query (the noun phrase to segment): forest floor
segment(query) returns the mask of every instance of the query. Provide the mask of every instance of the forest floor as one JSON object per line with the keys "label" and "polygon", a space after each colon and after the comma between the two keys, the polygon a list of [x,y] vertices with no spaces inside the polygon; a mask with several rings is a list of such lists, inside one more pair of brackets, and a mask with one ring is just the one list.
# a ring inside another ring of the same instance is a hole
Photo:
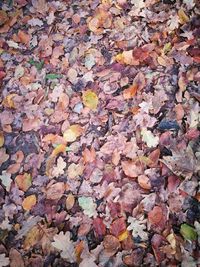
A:
{"label": "forest floor", "polygon": [[24,0],[13,0],[0,2],[0,171],[0,267],[69,267],[115,267],[148,266],[191,267],[200,266],[200,130],[199,118],[200,82],[200,4],[198,0],[94,0],[66,1]]}

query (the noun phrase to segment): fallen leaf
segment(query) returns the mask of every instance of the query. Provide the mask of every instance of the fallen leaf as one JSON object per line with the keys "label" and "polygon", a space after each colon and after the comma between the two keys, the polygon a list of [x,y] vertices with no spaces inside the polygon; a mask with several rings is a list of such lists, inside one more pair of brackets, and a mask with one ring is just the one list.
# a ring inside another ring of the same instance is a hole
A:
{"label": "fallen leaf", "polygon": [[1,254],[0,255],[0,267],[4,267],[9,265],[10,261],[8,257],[6,257],[5,253]]}
{"label": "fallen leaf", "polygon": [[130,177],[135,178],[142,173],[142,167],[140,163],[141,162],[127,161],[123,161],[121,162],[122,168],[123,170],[126,175]]}
{"label": "fallen leaf", "polygon": [[184,10],[183,9],[179,9],[178,12],[179,20],[181,24],[185,24],[185,23],[189,22],[190,19],[189,18],[186,14]]}
{"label": "fallen leaf", "polygon": [[155,206],[148,214],[148,221],[151,223],[149,224],[156,225],[158,226],[163,219],[163,211],[161,207],[157,206]]}
{"label": "fallen leaf", "polygon": [[23,125],[22,130],[25,132],[27,132],[32,130],[36,131],[38,130],[40,125],[41,125],[41,122],[39,118],[35,117],[36,118],[27,118],[23,120]]}
{"label": "fallen leaf", "polygon": [[66,209],[68,210],[72,209],[75,203],[75,198],[73,194],[69,194],[66,199]]}
{"label": "fallen leaf", "polygon": [[7,15],[6,11],[2,10],[0,10],[0,25],[1,27],[4,23],[5,25],[5,21],[6,23],[9,19],[8,15]]}
{"label": "fallen leaf", "polygon": [[88,90],[86,91],[84,91],[82,96],[83,102],[84,105],[89,108],[93,110],[96,110],[98,105],[98,98],[96,94],[97,93],[92,92],[94,91]]}
{"label": "fallen leaf", "polygon": [[23,206],[24,210],[28,211],[32,209],[32,207],[36,204],[37,200],[35,195],[31,195],[27,197],[23,200],[22,204],[22,208]]}
{"label": "fallen leaf", "polygon": [[70,239],[70,232],[66,232],[64,235],[63,231],[58,234],[55,235],[53,239],[55,240],[52,242],[52,246],[61,251],[61,257],[65,259],[71,263],[76,262],[75,250],[73,242]]}
{"label": "fallen leaf", "polygon": [[34,226],[33,228],[29,230],[29,231],[26,235],[23,245],[23,248],[26,250],[28,250],[39,242],[43,234],[39,228],[38,226]]}
{"label": "fallen leaf", "polygon": [[10,94],[5,97],[2,104],[3,104],[4,107],[11,108],[15,108],[15,104],[13,100],[13,96],[14,97],[18,95],[14,93],[12,94]]}
{"label": "fallen leaf", "polygon": [[83,157],[85,163],[90,163],[94,161],[96,157],[96,153],[94,148],[92,146],[90,150],[87,148],[86,147],[82,153]]}
{"label": "fallen leaf", "polygon": [[28,173],[23,173],[25,174],[18,175],[15,177],[15,181],[20,190],[24,191],[25,193],[28,189],[32,184],[32,178],[30,174]]}
{"label": "fallen leaf", "polygon": [[142,90],[145,87],[146,83],[144,74],[141,72],[139,72],[135,77],[133,81],[133,84],[128,88],[123,91],[123,95],[124,99],[129,99],[135,96],[137,92]]}
{"label": "fallen leaf", "polygon": [[116,253],[116,252],[120,247],[120,243],[119,241],[115,236],[111,235],[106,235],[104,238],[103,242],[103,246],[104,246],[106,252],[111,254],[112,255]]}
{"label": "fallen leaf", "polygon": [[21,30],[18,31],[18,35],[20,42],[21,42],[25,44],[28,44],[30,40],[30,38],[29,34],[28,34]]}
{"label": "fallen leaf", "polygon": [[94,231],[98,238],[100,238],[104,236],[105,236],[106,232],[106,227],[104,223],[102,218],[98,218],[98,217],[94,219],[93,222],[93,227]]}
{"label": "fallen leaf", "polygon": [[62,157],[59,157],[57,160],[57,164],[54,168],[53,166],[52,175],[54,177],[59,177],[59,176],[64,174],[64,169],[65,169],[67,165],[65,161],[64,161]]}
{"label": "fallen leaf", "polygon": [[148,240],[148,234],[146,230],[147,230],[146,227],[146,220],[142,217],[141,219],[137,219],[133,217],[129,216],[128,219],[128,223],[130,223],[130,224],[127,228],[127,230],[132,231],[132,234],[133,238],[137,239],[138,237],[142,240],[140,241],[144,241]]}
{"label": "fallen leaf", "polygon": [[46,194],[46,198],[48,199],[57,200],[61,198],[64,193],[65,189],[65,183],[61,182],[57,182],[57,183],[47,186],[47,189],[45,189]]}
{"label": "fallen leaf", "polygon": [[81,176],[83,174],[84,168],[83,164],[79,163],[80,164],[71,163],[73,164],[70,164],[67,170],[68,177],[71,179],[73,179],[77,177],[77,176]]}
{"label": "fallen leaf", "polygon": [[158,145],[159,141],[159,137],[153,135],[153,133],[145,128],[142,128],[141,132],[142,138],[142,140],[146,143],[148,147],[156,147]]}
{"label": "fallen leaf", "polygon": [[63,136],[66,142],[74,142],[83,132],[83,128],[79,125],[77,124],[73,124],[75,125],[71,125],[63,134]]}
{"label": "fallen leaf", "polygon": [[113,221],[110,226],[110,233],[118,238],[121,234],[125,232],[127,228],[126,225],[125,220],[122,216],[121,218],[119,218]]}
{"label": "fallen leaf", "polygon": [[3,132],[0,132],[0,149],[4,144],[4,136]]}
{"label": "fallen leaf", "polygon": [[25,266],[24,263],[22,256],[19,251],[13,248],[11,248],[9,254],[10,263],[10,267],[23,267]]}
{"label": "fallen leaf", "polygon": [[10,190],[11,184],[12,183],[11,174],[6,172],[7,171],[2,171],[2,175],[1,173],[0,178],[2,185],[6,186],[5,187],[7,192],[11,191]]}
{"label": "fallen leaf", "polygon": [[95,217],[97,216],[96,207],[97,207],[96,203],[94,203],[93,199],[90,197],[85,197],[83,196],[78,198],[78,202],[80,206],[83,210],[84,214],[89,216],[90,217]]}
{"label": "fallen leaf", "polygon": [[143,175],[139,175],[138,178],[138,183],[142,188],[147,190],[151,189],[151,185],[150,180],[148,177],[149,176]]}
{"label": "fallen leaf", "polygon": [[185,238],[184,239],[191,241],[193,241],[197,239],[197,233],[195,229],[196,228],[194,228],[189,225],[185,223],[184,222],[181,226],[180,231],[181,235]]}
{"label": "fallen leaf", "polygon": [[24,74],[25,72],[24,66],[23,68],[21,65],[20,65],[18,65],[15,69],[14,77],[17,79],[21,78]]}

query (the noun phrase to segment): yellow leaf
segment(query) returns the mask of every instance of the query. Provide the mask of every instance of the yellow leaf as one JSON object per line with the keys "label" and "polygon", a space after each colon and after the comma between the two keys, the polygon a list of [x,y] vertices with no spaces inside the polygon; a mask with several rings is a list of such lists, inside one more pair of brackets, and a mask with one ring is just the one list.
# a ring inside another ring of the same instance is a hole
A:
{"label": "yellow leaf", "polygon": [[125,231],[121,234],[118,236],[118,240],[121,241],[122,241],[128,238],[129,232],[127,230]]}
{"label": "yellow leaf", "polygon": [[32,209],[32,208],[36,203],[37,199],[36,201],[36,197],[35,195],[31,195],[27,197],[23,200],[22,204],[22,208],[23,206],[24,210],[28,211]]}
{"label": "yellow leaf", "polygon": [[0,146],[1,148],[4,144],[4,137],[3,132],[0,132]]}
{"label": "yellow leaf", "polygon": [[9,108],[15,108],[15,103],[14,105],[13,97],[17,95],[18,94],[12,93],[14,94],[10,94],[5,97],[3,101],[3,106]]}
{"label": "yellow leaf", "polygon": [[95,110],[97,108],[98,102],[98,98],[96,94],[92,91],[90,90],[86,90],[88,91],[83,92],[83,97],[82,95],[84,105],[89,108],[93,110]]}
{"label": "yellow leaf", "polygon": [[27,234],[24,241],[23,248],[26,250],[28,250],[36,244],[37,244],[42,237],[43,233],[39,230],[38,226],[34,226]]}
{"label": "yellow leaf", "polygon": [[51,155],[51,157],[55,157],[60,153],[65,153],[66,151],[66,145],[62,144],[60,144],[57,146],[56,147],[53,151]]}
{"label": "yellow leaf", "polygon": [[189,18],[186,14],[183,9],[180,9],[178,12],[179,19],[181,24],[185,24],[185,23],[189,22],[190,19]]}
{"label": "yellow leaf", "polygon": [[71,125],[64,133],[63,136],[65,140],[65,141],[70,142],[74,142],[77,138],[78,137],[83,133],[83,129],[80,125],[76,124],[75,125]]}

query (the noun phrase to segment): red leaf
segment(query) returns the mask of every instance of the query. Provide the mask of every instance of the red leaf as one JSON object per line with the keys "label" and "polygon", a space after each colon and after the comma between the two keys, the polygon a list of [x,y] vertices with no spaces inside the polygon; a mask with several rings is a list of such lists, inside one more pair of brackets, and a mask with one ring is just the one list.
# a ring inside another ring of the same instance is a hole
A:
{"label": "red leaf", "polygon": [[106,233],[106,228],[105,224],[104,224],[102,219],[100,218],[95,218],[93,221],[93,226],[94,230],[98,237],[103,237]]}
{"label": "red leaf", "polygon": [[122,216],[121,218],[119,218],[112,222],[111,226],[110,227],[110,233],[115,236],[117,237],[126,230],[126,225],[125,220]]}

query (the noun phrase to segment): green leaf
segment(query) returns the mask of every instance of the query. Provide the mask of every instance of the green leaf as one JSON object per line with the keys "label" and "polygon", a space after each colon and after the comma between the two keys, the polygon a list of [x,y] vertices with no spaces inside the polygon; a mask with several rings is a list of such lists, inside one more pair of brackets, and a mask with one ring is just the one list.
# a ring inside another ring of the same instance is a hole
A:
{"label": "green leaf", "polygon": [[36,67],[38,69],[36,70],[41,70],[42,69],[44,65],[44,61],[43,60],[41,61],[35,61],[32,59],[31,59],[27,62],[30,62],[28,63]]}
{"label": "green leaf", "polygon": [[192,241],[197,239],[197,233],[195,229],[187,224],[186,225],[185,223],[181,225],[180,231],[181,235],[185,238],[184,239]]}
{"label": "green leaf", "polygon": [[51,80],[60,78],[63,76],[60,74],[55,74],[51,73],[46,75],[46,79],[47,79]]}

